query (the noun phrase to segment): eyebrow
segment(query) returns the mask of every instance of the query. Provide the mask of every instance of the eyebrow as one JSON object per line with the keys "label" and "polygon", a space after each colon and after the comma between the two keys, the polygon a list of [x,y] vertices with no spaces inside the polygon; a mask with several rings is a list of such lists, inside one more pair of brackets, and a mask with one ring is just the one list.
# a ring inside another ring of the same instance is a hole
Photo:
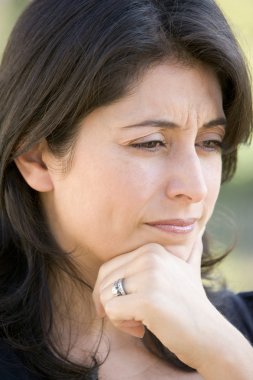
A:
{"label": "eyebrow", "polygon": [[[145,127],[148,126],[156,127],[161,128],[166,128],[170,129],[179,128],[181,127],[177,124],[168,120],[158,120],[148,119],[150,120],[145,120],[141,122],[135,124],[124,126],[123,128]],[[222,126],[225,128],[227,123],[226,122],[226,118],[222,117],[218,118],[210,121],[204,124],[202,127],[207,128],[211,128],[217,126]]]}

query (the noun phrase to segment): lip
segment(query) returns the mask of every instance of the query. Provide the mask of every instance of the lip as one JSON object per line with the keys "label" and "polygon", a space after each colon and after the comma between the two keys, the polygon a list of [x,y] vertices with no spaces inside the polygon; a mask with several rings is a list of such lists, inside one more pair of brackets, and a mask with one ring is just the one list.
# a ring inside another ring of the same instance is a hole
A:
{"label": "lip", "polygon": [[190,218],[188,219],[178,219],[164,220],[147,223],[149,226],[154,227],[158,229],[168,233],[181,234],[187,234],[193,231],[196,223],[197,218]]}

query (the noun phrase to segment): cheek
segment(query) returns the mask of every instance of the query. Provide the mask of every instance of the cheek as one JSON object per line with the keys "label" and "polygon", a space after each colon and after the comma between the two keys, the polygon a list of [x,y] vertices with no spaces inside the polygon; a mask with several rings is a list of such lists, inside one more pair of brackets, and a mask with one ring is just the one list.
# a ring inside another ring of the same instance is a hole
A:
{"label": "cheek", "polygon": [[[105,164],[93,162],[90,166],[84,165],[76,167],[64,183],[60,184],[56,190],[58,196],[57,201],[59,218],[72,241],[80,245],[86,244],[94,250],[105,251],[112,251],[112,245],[118,249],[122,246],[122,242],[129,240],[141,219],[142,214],[150,194],[150,173],[147,167],[135,165],[128,160],[125,163],[120,160],[108,160],[103,163]],[[154,179],[152,183],[157,183]]]}
{"label": "cheek", "polygon": [[[129,160],[114,160],[114,162],[104,168],[103,172],[99,174],[100,180],[103,178],[103,188],[99,195],[95,200],[101,209],[107,210],[106,212],[110,214],[111,223],[115,228],[137,223],[141,213],[152,193],[152,189],[157,182],[147,166],[138,164]],[[94,196],[94,191],[91,195],[91,200]]]}

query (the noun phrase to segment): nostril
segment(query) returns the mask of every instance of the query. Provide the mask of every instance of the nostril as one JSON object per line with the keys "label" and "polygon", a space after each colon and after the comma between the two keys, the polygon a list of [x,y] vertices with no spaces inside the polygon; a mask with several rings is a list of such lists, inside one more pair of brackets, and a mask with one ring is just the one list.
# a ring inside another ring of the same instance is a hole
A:
{"label": "nostril", "polygon": [[174,174],[170,172],[170,174],[167,183],[166,192],[166,196],[172,199],[174,198],[178,200],[183,200],[189,202],[200,202],[206,198],[207,194],[207,186],[205,178],[200,167],[196,167],[194,168],[192,167],[187,169],[183,168],[182,170],[177,170]]}

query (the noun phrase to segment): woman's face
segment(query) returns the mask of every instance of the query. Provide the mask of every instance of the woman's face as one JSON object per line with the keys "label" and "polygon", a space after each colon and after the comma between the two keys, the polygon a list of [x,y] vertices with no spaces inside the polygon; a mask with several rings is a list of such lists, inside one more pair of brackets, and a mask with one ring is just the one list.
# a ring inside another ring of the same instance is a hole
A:
{"label": "woman's face", "polygon": [[187,260],[197,236],[210,218],[219,192],[221,177],[221,152],[220,145],[223,139],[225,121],[220,87],[216,77],[212,71],[201,65],[190,67],[168,63],[159,65],[147,71],[133,92],[113,104],[97,109],[84,119],[79,132],[70,169],[65,173],[59,170],[60,160],[48,155],[49,171],[54,189],[42,196],[53,232],[63,248],[75,251],[80,259],[88,260],[89,257],[104,262],[115,256],[131,251],[147,243],[155,242],[160,244],[173,254]]}

